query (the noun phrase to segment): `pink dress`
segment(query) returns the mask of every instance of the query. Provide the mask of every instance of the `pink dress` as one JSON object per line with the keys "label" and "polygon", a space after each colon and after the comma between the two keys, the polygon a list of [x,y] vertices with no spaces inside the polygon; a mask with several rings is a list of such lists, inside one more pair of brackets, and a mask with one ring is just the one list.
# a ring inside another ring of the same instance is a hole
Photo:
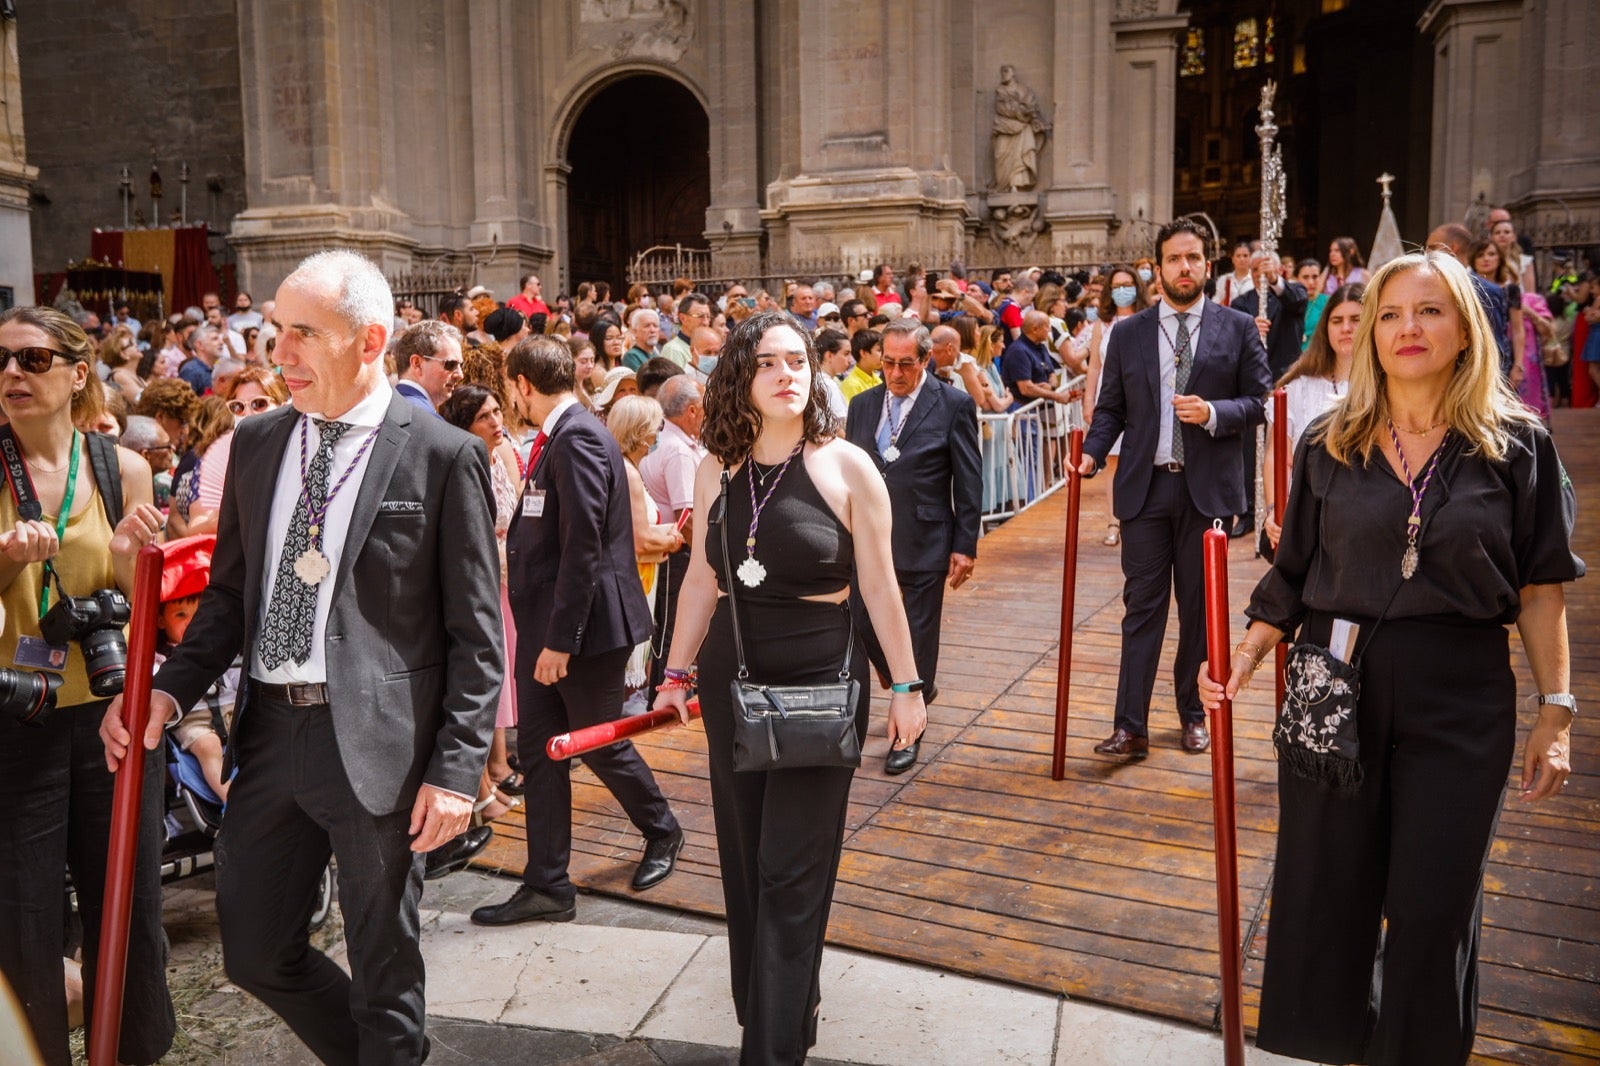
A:
{"label": "pink dress", "polygon": [[501,565],[500,595],[505,639],[505,668],[495,728],[509,728],[517,725],[516,689],[514,671],[516,640],[515,628],[508,600],[506,574],[506,539],[510,521],[517,502],[517,488],[498,457],[491,453],[491,480],[496,504],[495,527]]}

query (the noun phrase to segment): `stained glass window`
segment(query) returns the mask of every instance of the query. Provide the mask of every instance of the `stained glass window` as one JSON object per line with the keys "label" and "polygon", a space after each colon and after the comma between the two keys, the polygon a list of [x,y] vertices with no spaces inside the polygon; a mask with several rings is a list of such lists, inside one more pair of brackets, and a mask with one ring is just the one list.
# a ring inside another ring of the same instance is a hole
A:
{"label": "stained glass window", "polygon": [[1263,60],[1265,64],[1270,65],[1275,63],[1275,18],[1269,15],[1265,20],[1265,28],[1263,52]]}
{"label": "stained glass window", "polygon": [[1234,28],[1233,51],[1233,69],[1241,69],[1252,68],[1258,65],[1259,48],[1258,23],[1254,17],[1237,20]]}
{"label": "stained glass window", "polygon": [[1187,30],[1182,52],[1180,76],[1190,76],[1203,75],[1205,71],[1205,51],[1203,30],[1192,28]]}

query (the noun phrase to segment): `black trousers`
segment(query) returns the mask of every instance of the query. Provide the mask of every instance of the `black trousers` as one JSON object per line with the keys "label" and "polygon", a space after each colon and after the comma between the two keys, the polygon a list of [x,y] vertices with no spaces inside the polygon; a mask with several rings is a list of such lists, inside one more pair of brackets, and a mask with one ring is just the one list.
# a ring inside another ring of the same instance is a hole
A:
{"label": "black trousers", "polygon": [[[70,1064],[63,965],[66,925],[65,871],[71,869],[83,925],[83,980],[86,1014],[92,1010],[102,915],[114,778],[106,769],[104,747],[97,734],[108,701],[60,708],[39,727],[18,725],[7,715],[0,715],[0,968],[20,1001],[41,1054],[49,1066]],[[121,1063],[156,1063],[171,1047],[176,1021],[166,981],[167,940],[161,925],[160,859],[164,841],[164,756],[160,749],[146,754],[118,1056]]]}
{"label": "black trousers", "polygon": [[661,569],[653,610],[653,622],[652,657],[650,667],[650,683],[648,695],[652,704],[658,687],[665,676],[666,660],[674,631],[679,592],[688,570],[691,552],[686,548],[668,555],[666,565]]}
{"label": "black trousers", "polygon": [[[410,851],[410,808],[377,816],[364,809],[350,788],[327,706],[303,707],[256,699],[238,721],[233,739],[241,768],[232,785],[216,848],[217,903],[227,977],[273,1009],[323,1063],[372,1065],[422,1062],[424,1042],[424,967],[420,950],[418,906],[422,889],[423,855]],[[338,891],[352,976],[310,945],[307,929],[321,876],[331,853],[338,861]]]}
{"label": "black trousers", "polygon": [[[730,943],[732,992],[737,1018],[744,1028],[740,1061],[743,1066],[789,1066],[803,1062],[815,1040],[822,950],[840,856],[853,769],[815,768],[765,772],[738,772],[733,769],[731,684],[737,671],[727,598],[719,600],[699,656],[700,696],[708,749],[711,787]],[[791,600],[781,603],[741,601],[741,624],[751,678],[770,684],[802,684],[836,680],[850,627],[847,606]],[[858,736],[865,739],[871,686],[863,683],[857,711]],[[865,673],[865,654],[857,634],[854,676]]]}
{"label": "black trousers", "polygon": [[1206,656],[1204,592],[1203,535],[1216,516],[1203,515],[1195,508],[1185,482],[1186,474],[1154,471],[1145,503],[1138,515],[1121,523],[1121,563],[1124,576],[1122,639],[1114,725],[1140,737],[1147,734],[1150,703],[1163,643],[1172,593],[1177,593],[1180,632],[1173,673],[1178,716],[1183,723],[1204,722],[1204,712],[1198,698],[1197,675]]}
{"label": "black trousers", "polygon": [[[948,571],[897,571],[896,575],[905,609],[919,678],[925,682],[925,703],[932,703],[937,694],[935,685],[939,654],[943,602]],[[893,681],[883,652],[858,589],[852,585],[850,605],[873,667],[883,676]]]}
{"label": "black trousers", "polygon": [[[572,900],[577,893],[568,876],[571,846],[571,783],[568,763],[550,760],[545,753],[546,742],[554,735],[619,718],[625,691],[624,672],[631,648],[623,648],[591,656],[572,656],[566,677],[549,687],[532,678],[532,663],[541,649],[529,642],[526,669],[518,671],[518,751],[524,779],[528,858],[523,883],[557,899]],[[581,757],[610,791],[646,839],[659,839],[673,833],[679,825],[646,763],[631,742],[624,741]]]}
{"label": "black trousers", "polygon": [[[1258,1036],[1261,1049],[1317,1061],[1425,1066],[1466,1063],[1474,1041],[1477,1005],[1477,958],[1484,872],[1515,748],[1515,690],[1505,627],[1416,620],[1385,620],[1362,658],[1362,684],[1357,714],[1363,784],[1357,795],[1338,796],[1279,769],[1280,822]],[[1325,642],[1329,616],[1312,615],[1302,631],[1303,639]]]}

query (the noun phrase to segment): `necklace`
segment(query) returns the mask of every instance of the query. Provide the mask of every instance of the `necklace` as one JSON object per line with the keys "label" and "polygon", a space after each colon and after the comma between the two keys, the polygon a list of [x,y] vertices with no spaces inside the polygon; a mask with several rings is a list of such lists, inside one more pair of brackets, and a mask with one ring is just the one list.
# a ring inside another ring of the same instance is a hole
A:
{"label": "necklace", "polygon": [[885,398],[884,419],[889,422],[889,440],[888,445],[881,454],[886,463],[892,463],[898,459],[901,453],[897,446],[897,439],[903,429],[910,412],[909,406],[902,401],[902,410],[898,423],[892,420],[891,400],[901,398],[892,396],[886,392]]}
{"label": "necklace", "polygon": [[322,532],[326,517],[334,499],[349,479],[377,435],[380,427],[371,430],[361,444],[354,458],[324,497],[320,505],[313,505],[310,498],[307,427],[311,419],[307,417],[301,420],[301,461],[302,488],[299,503],[306,508],[309,545],[295,560],[293,567],[296,577],[308,586],[317,586],[331,571],[331,562],[322,550]]}
{"label": "necklace", "polygon": [[766,576],[766,568],[755,558],[756,536],[762,511],[770,500],[787,468],[796,456],[801,454],[805,441],[803,437],[780,466],[776,467],[772,484],[758,503],[756,497],[756,464],[752,456],[749,461],[750,475],[747,479],[749,485],[752,514],[746,541],[747,557],[737,570],[737,577],[748,587],[753,588],[759,586]]}
{"label": "necklace", "polygon": [[[1441,420],[1419,430],[1414,430],[1403,426],[1398,427],[1401,432],[1416,436],[1424,436],[1443,426],[1447,425],[1447,421]],[[1392,432],[1396,428],[1391,420],[1389,424]]]}
{"label": "necklace", "polygon": [[1420,487],[1416,486],[1393,422],[1389,420],[1387,425],[1406,480],[1406,486],[1411,496],[1413,505],[1407,521],[1407,546],[1401,559],[1401,572],[1403,580],[1409,580],[1417,571],[1420,561],[1420,555],[1417,544],[1420,535],[1421,521],[1420,513],[1422,500],[1431,481],[1448,436],[1448,432],[1430,457]]}

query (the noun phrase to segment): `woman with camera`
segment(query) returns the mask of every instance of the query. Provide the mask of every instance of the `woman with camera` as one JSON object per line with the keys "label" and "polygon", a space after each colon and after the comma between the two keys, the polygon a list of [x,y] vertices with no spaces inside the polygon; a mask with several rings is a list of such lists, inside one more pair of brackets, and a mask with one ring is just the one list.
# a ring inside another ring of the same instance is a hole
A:
{"label": "woman with camera", "polygon": [[[0,314],[0,409],[10,423],[0,433],[8,484],[0,490],[0,599],[6,613],[0,643],[0,796],[0,968],[16,989],[47,1064],[65,1066],[70,1062],[62,959],[66,919],[64,870],[71,870],[83,922],[85,1002],[92,1002],[113,788],[97,729],[110,696],[121,691],[125,627],[136,555],[161,529],[162,517],[151,502],[151,470],[142,456],[74,428],[74,413],[96,401],[102,386],[91,364],[94,352],[90,339],[70,318],[50,308],[18,307]],[[165,977],[166,941],[160,922],[159,862],[162,843],[162,775],[160,752],[147,754],[119,1057],[128,1064],[156,1063],[171,1045],[175,1023]]]}
{"label": "woman with camera", "polygon": [[[697,656],[721,874],[729,928],[733,997],[743,1034],[741,1064],[801,1063],[816,1039],[821,953],[842,843],[847,799],[867,726],[869,665],[846,602],[855,579],[894,676],[887,728],[889,744],[898,750],[917,742],[928,721],[890,551],[890,505],[882,477],[866,454],[837,435],[812,340],[787,313],[758,311],[734,328],[708,383],[701,439],[711,454],[696,473],[694,512],[709,519],[694,526],[691,564],[681,589],[674,637],[655,707],[673,707],[687,723],[686,701]],[[743,744],[751,716],[735,704],[735,677],[742,691],[779,692],[789,706],[811,708],[788,719],[818,721],[825,701],[835,727],[833,759],[788,759],[797,738],[786,731],[771,742],[779,758]]]}

